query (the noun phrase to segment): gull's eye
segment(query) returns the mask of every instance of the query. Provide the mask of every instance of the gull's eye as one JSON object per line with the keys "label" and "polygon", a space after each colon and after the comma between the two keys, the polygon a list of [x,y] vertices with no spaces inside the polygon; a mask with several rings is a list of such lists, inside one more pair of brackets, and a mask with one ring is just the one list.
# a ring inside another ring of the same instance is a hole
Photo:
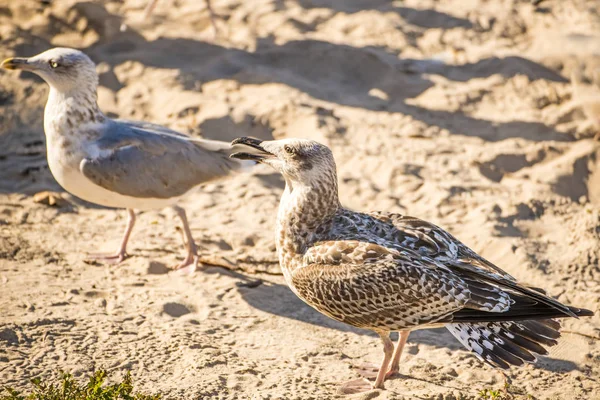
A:
{"label": "gull's eye", "polygon": [[53,60],[49,61],[49,65],[54,69],[58,67],[60,65],[55,61],[51,61]]}
{"label": "gull's eye", "polygon": [[284,149],[288,154],[296,154],[296,150],[291,146],[290,145],[286,145],[285,144]]}

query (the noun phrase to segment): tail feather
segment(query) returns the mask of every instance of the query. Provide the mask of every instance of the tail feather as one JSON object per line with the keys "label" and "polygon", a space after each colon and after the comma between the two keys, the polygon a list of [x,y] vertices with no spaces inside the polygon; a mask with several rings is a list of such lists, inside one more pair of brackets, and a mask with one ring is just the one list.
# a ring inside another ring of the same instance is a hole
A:
{"label": "tail feather", "polygon": [[556,344],[556,339],[560,338],[560,332],[550,327],[535,321],[522,321],[519,323],[511,324],[510,329],[513,333],[527,337],[535,341],[551,346]]}
{"label": "tail feather", "polygon": [[193,138],[195,139],[190,139],[195,145],[209,151],[214,152],[222,153],[227,161],[232,172],[233,171],[240,171],[245,172],[252,169],[256,165],[256,161],[248,160],[244,160],[232,158],[228,157],[235,151],[231,147],[230,143],[216,140],[202,139]]}
{"label": "tail feather", "polygon": [[545,355],[549,353],[545,348],[538,343],[524,336],[518,335],[513,333],[510,328],[500,332],[500,337],[504,340],[524,349],[529,352],[541,355]]}
{"label": "tail feather", "polygon": [[552,319],[547,319],[537,321],[548,327],[556,331],[558,331],[559,330],[561,326],[560,322]]}
{"label": "tail feather", "polygon": [[[565,305],[546,295],[545,291],[538,288],[521,286],[514,282],[506,280],[495,282],[481,282],[468,275],[466,279],[474,294],[464,308],[446,316],[441,322],[445,322],[448,330],[467,348],[472,351],[482,360],[494,366],[505,369],[512,365],[521,365],[525,362],[535,362],[536,356],[549,354],[545,347],[555,346],[560,335],[560,324],[555,318],[587,316],[593,315],[592,311]],[[502,289],[503,298],[499,296],[495,284]]]}
{"label": "tail feather", "polygon": [[558,331],[560,324],[552,320],[530,320],[532,321],[473,323],[454,323],[446,325],[447,329],[468,349],[475,353],[483,361],[500,368],[507,369],[511,365],[521,365],[526,362],[530,363],[536,361],[536,355],[544,355],[548,353],[544,346],[553,346],[557,344],[556,339],[561,335]]}
{"label": "tail feather", "polygon": [[513,337],[512,339],[504,334],[501,330],[497,336],[503,341],[502,347],[508,352],[521,359],[526,362],[536,362],[536,357],[532,353],[545,355],[547,352],[545,348],[536,343],[520,337]]}

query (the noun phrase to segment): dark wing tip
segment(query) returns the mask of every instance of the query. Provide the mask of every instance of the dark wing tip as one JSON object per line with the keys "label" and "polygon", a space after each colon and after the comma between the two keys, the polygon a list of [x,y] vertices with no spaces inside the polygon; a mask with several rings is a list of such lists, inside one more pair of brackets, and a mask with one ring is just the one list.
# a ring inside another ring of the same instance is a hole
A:
{"label": "dark wing tip", "polygon": [[581,308],[569,307],[572,312],[578,317],[583,317],[594,316],[594,312],[590,310]]}

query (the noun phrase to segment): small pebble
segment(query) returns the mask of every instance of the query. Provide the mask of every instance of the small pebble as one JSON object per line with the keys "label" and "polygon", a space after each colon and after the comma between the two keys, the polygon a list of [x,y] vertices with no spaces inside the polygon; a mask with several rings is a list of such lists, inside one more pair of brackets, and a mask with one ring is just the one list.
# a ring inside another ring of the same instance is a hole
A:
{"label": "small pebble", "polygon": [[102,308],[106,307],[107,303],[106,299],[103,298],[99,298],[94,301],[94,304],[98,307],[102,307]]}

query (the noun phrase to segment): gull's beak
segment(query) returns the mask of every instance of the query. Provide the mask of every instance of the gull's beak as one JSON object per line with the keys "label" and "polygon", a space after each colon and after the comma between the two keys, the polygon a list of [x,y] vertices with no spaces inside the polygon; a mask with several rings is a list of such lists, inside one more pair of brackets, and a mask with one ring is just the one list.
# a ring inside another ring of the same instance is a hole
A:
{"label": "gull's beak", "polygon": [[270,157],[274,157],[274,155],[263,148],[261,145],[263,141],[254,138],[246,137],[242,137],[236,139],[231,142],[231,146],[234,147],[242,145],[242,146],[251,148],[253,152],[237,152],[230,155],[229,157],[244,160],[250,160],[260,162],[265,159]]}
{"label": "gull's beak", "polygon": [[33,70],[34,68],[33,64],[29,62],[29,59],[25,58],[9,58],[1,62],[0,67],[5,69],[12,70],[20,69],[23,70]]}

